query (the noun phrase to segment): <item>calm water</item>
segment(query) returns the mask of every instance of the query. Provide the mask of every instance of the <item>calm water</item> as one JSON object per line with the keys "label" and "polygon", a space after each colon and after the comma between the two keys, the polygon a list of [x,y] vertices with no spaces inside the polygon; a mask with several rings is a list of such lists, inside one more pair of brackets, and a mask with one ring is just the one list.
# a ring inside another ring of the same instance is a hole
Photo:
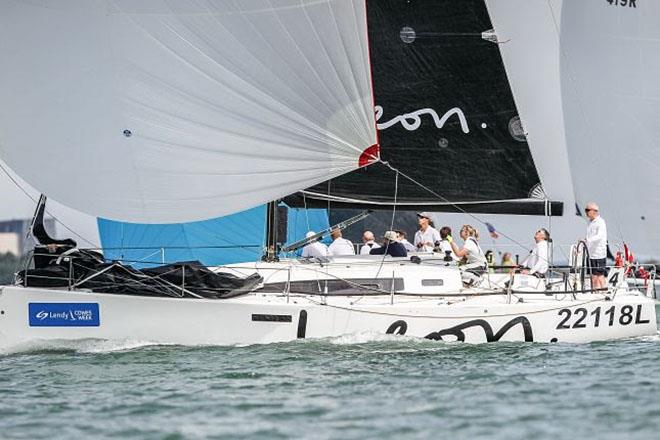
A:
{"label": "calm water", "polygon": [[147,438],[152,439],[205,438],[521,438],[660,438],[660,341],[659,337],[580,345],[507,343],[471,345],[445,343],[390,336],[353,335],[330,340],[243,347],[199,347],[145,346],[136,342],[114,343],[91,341],[59,346],[35,347],[26,352],[0,355],[0,438]]}

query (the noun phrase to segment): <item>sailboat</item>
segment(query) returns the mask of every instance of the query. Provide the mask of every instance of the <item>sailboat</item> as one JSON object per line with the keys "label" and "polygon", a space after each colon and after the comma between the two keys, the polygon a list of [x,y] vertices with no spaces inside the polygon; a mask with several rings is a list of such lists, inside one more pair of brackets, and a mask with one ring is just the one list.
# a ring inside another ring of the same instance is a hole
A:
{"label": "sailboat", "polygon": [[[508,121],[480,121],[480,138],[525,156],[514,184],[484,187],[457,178],[430,183],[385,157],[385,129],[422,130],[421,117],[430,117],[436,126],[452,121],[453,129],[464,132],[477,122],[461,118],[460,109],[449,109],[443,114],[411,109],[384,120],[390,105],[376,95],[372,67],[387,62],[387,53],[370,53],[370,40],[388,28],[374,26],[374,20],[386,23],[395,16],[394,2],[328,0],[223,2],[116,1],[7,3],[0,18],[4,57],[9,61],[0,81],[2,103],[21,102],[23,111],[2,105],[0,157],[29,183],[64,204],[98,216],[129,222],[161,223],[191,221],[234,213],[274,200],[333,203],[380,208],[418,207],[553,215],[562,205],[539,195],[536,172],[515,114],[497,112]],[[649,292],[627,287],[625,266],[611,270],[607,289],[595,291],[585,283],[586,274],[577,264],[559,280],[541,280],[526,275],[486,274],[477,285],[465,286],[460,267],[433,254],[412,258],[372,257],[336,257],[327,261],[287,259],[243,263],[209,268],[189,261],[141,271],[38,232],[46,198],[41,199],[34,222],[42,245],[34,254],[35,267],[24,270],[14,285],[0,289],[0,346],[7,347],[43,340],[132,339],[164,344],[255,344],[337,336],[349,333],[396,334],[439,340],[474,342],[514,341],[581,342],[657,334],[655,307]],[[391,189],[384,197],[382,184],[351,189],[352,175],[376,173],[377,167],[393,175]],[[424,41],[423,30],[405,26],[394,36],[414,55],[414,41]],[[329,181],[338,183],[321,192],[317,186]],[[497,133],[508,133],[514,140],[498,141]],[[444,137],[433,144],[446,149],[449,141]],[[509,160],[495,153],[492,164]],[[489,45],[492,33],[478,34]]]}

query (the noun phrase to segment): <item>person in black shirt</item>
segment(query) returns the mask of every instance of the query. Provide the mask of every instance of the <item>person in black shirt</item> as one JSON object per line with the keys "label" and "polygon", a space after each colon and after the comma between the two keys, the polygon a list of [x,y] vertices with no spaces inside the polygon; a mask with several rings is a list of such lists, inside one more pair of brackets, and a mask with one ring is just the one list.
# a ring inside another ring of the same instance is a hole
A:
{"label": "person in black shirt", "polygon": [[400,242],[398,238],[398,234],[394,231],[387,231],[384,235],[384,241],[382,247],[375,249],[371,249],[370,254],[373,255],[382,255],[386,254],[395,257],[407,257],[407,251],[404,245]]}

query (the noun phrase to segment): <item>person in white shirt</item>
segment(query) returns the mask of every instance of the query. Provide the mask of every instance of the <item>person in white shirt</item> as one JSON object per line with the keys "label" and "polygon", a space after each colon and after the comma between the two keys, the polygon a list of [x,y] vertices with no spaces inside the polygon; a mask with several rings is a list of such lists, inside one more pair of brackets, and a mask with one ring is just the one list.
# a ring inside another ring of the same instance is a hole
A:
{"label": "person in white shirt", "polygon": [[606,288],[606,280],[605,276],[607,272],[606,266],[607,248],[607,230],[605,221],[599,214],[599,208],[597,204],[593,202],[589,202],[586,206],[585,213],[589,220],[587,228],[586,241],[587,247],[589,254],[589,266],[591,273],[591,281],[593,289]]}
{"label": "person in white shirt", "polygon": [[331,231],[331,236],[333,241],[328,248],[330,255],[334,256],[351,255],[355,255],[354,247],[352,242],[342,237],[341,229],[335,229]]}
{"label": "person in white shirt", "polygon": [[463,248],[459,248],[450,235],[447,236],[447,240],[450,244],[454,253],[457,257],[462,258],[464,262],[462,266],[463,270],[462,275],[463,282],[468,286],[477,285],[481,279],[481,275],[487,268],[487,261],[484,253],[478,243],[479,234],[477,230],[470,225],[463,225],[460,231],[460,235],[464,242]]}
{"label": "person in white shirt", "polygon": [[415,233],[414,242],[415,247],[420,251],[425,252],[432,252],[435,246],[435,243],[441,239],[439,232],[433,227],[430,218],[430,214],[427,212],[421,212],[417,214],[418,220],[419,230]]}
{"label": "person in white shirt", "polygon": [[455,255],[460,258],[464,259],[465,263],[463,267],[466,269],[486,269],[487,263],[485,255],[478,243],[479,234],[477,230],[470,225],[463,225],[460,231],[460,235],[464,242],[463,248],[459,248],[450,235],[447,238]]}
{"label": "person in white shirt", "polygon": [[[329,255],[328,247],[323,243],[316,241],[303,247],[301,258],[327,258]],[[315,231],[310,231],[306,235],[306,239],[315,235]]]}
{"label": "person in white shirt", "polygon": [[372,249],[377,249],[381,247],[378,243],[375,242],[375,238],[374,234],[370,231],[364,231],[362,239],[364,243],[360,250],[360,255],[369,255]]}
{"label": "person in white shirt", "polygon": [[407,240],[405,231],[401,230],[396,231],[398,239],[401,244],[403,244],[406,249],[407,252],[413,252],[417,250],[415,246]]}
{"label": "person in white shirt", "polygon": [[522,266],[528,268],[521,271],[522,274],[527,274],[534,275],[540,278],[544,278],[548,270],[549,253],[548,248],[549,232],[545,229],[542,228],[537,231],[534,236],[535,246],[528,257],[523,261]]}

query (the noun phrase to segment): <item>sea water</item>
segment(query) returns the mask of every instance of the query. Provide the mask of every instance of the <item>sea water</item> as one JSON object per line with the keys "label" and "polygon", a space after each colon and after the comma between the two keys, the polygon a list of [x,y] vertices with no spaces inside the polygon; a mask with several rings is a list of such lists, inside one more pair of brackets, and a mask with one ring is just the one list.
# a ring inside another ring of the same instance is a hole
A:
{"label": "sea water", "polygon": [[588,344],[498,343],[473,345],[432,341],[392,335],[359,334],[324,340],[300,340],[289,343],[232,347],[153,346],[139,341],[56,343],[23,347],[20,351],[0,354],[0,438],[134,438],[138,439],[231,438],[297,438],[332,439],[392,438],[503,439],[519,438],[660,439],[660,340],[658,336]]}

